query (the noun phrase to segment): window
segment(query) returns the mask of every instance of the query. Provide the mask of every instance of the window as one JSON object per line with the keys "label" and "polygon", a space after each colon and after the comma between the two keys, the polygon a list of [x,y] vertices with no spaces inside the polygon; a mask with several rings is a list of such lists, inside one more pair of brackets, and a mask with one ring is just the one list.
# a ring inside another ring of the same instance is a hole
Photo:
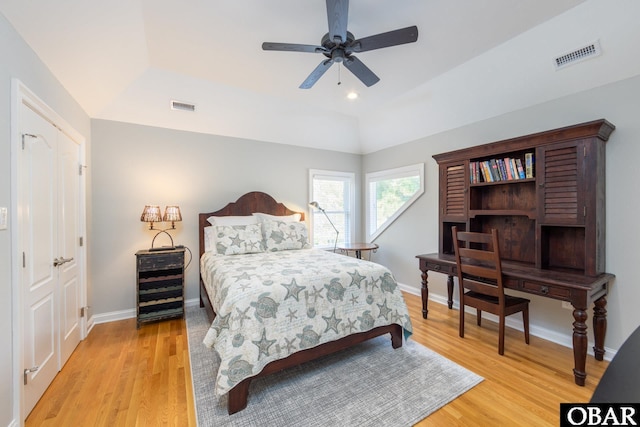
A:
{"label": "window", "polygon": [[366,174],[367,202],[367,238],[370,242],[377,237],[417,199],[424,191],[424,163],[415,165],[372,173]]}
{"label": "window", "polygon": [[351,173],[316,170],[310,170],[310,201],[315,201],[325,211],[310,207],[311,237],[314,248],[334,248],[336,244],[336,228],[338,232],[337,245],[346,242],[351,242],[354,227],[355,174]]}

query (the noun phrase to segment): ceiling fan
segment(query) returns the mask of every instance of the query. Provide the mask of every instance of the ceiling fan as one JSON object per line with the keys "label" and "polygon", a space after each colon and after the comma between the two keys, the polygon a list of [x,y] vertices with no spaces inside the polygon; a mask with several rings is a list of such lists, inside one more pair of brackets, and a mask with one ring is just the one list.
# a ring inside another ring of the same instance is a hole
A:
{"label": "ceiling fan", "polygon": [[329,32],[322,37],[320,45],[314,45],[266,42],[262,43],[262,49],[269,51],[283,51],[321,53],[328,58],[322,61],[312,72],[300,86],[301,89],[310,89],[316,82],[335,62],[341,63],[369,88],[380,80],[370,69],[353,54],[409,43],[416,42],[418,35],[417,27],[413,26],[358,39],[351,33],[347,29],[349,0],[326,0],[327,13]]}

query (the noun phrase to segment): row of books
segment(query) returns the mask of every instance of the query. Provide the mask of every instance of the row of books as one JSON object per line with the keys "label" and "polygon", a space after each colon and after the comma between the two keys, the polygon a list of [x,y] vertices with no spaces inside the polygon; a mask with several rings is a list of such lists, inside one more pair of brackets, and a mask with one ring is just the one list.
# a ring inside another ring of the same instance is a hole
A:
{"label": "row of books", "polygon": [[471,183],[510,181],[534,177],[533,166],[534,160],[533,153],[525,153],[525,165],[520,158],[499,158],[481,161],[470,162],[470,179]]}

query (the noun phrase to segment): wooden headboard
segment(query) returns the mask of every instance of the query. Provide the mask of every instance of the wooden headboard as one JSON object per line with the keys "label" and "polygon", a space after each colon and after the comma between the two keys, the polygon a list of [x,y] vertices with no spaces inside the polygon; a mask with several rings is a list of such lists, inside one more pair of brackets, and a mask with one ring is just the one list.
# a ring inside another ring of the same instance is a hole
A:
{"label": "wooden headboard", "polygon": [[271,196],[262,192],[249,192],[240,197],[237,201],[229,203],[224,207],[217,211],[199,214],[199,255],[202,256],[205,247],[204,240],[204,227],[211,225],[207,222],[207,218],[211,216],[245,216],[257,212],[281,216],[299,213],[303,222],[304,218],[304,212],[296,212],[289,209],[283,204],[278,202]]}

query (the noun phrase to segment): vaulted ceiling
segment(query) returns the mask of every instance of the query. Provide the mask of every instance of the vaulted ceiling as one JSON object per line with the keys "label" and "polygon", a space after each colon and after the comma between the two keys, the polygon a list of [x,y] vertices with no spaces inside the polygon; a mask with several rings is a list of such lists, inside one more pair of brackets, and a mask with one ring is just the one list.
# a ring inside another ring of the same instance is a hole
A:
{"label": "vaulted ceiling", "polygon": [[[358,38],[413,25],[419,28],[418,42],[356,54],[382,80],[368,89],[344,67],[335,65],[309,91],[297,88],[323,58],[320,54],[262,51],[262,41],[318,44],[327,30],[327,16],[323,0],[106,0],[1,0],[1,12],[84,109],[90,117],[229,136],[359,153],[371,152],[614,81],[640,74],[639,31],[640,2],[633,0],[470,0],[351,0],[347,28]],[[556,72],[552,59],[596,41],[600,43],[602,55]],[[196,112],[170,110],[170,100],[196,104]],[[356,101],[345,98],[350,90],[360,94]]]}

